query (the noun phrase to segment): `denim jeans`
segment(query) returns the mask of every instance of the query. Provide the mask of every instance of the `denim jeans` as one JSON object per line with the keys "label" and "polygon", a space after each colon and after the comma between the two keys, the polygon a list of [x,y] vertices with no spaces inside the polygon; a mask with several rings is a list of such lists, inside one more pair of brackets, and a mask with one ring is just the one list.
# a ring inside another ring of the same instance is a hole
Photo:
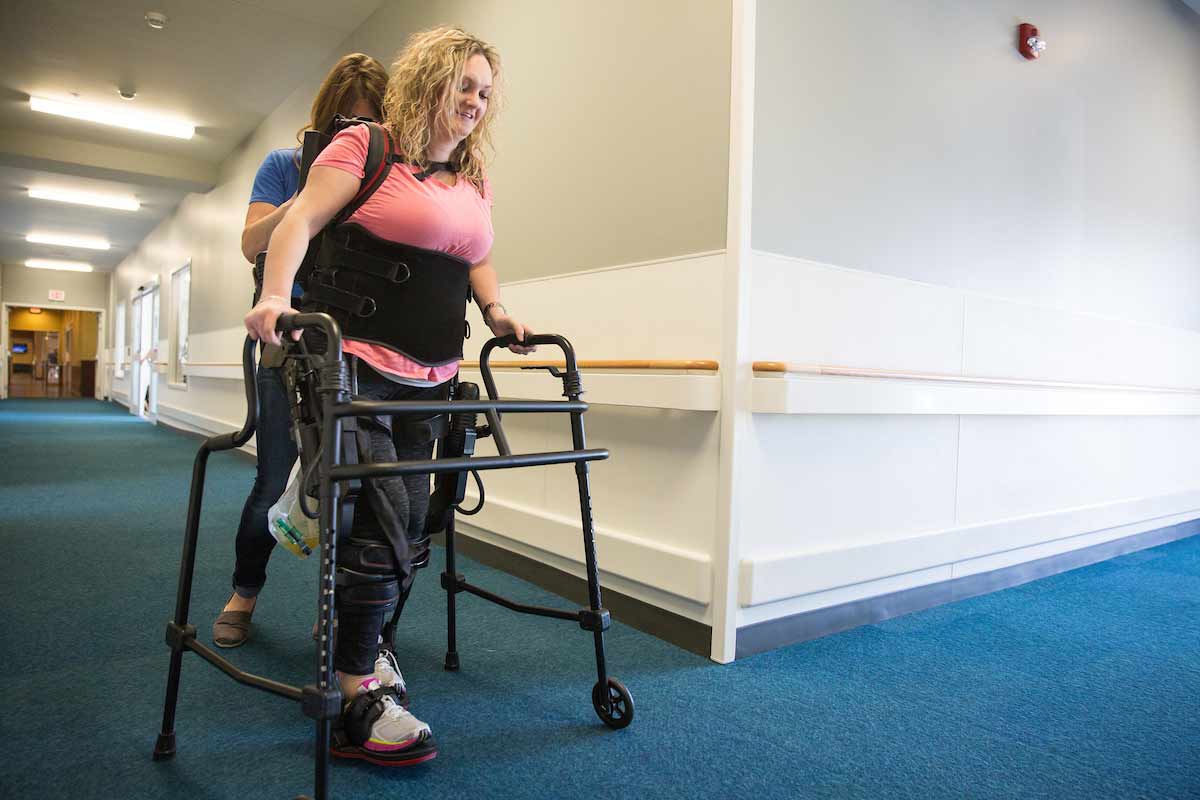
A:
{"label": "denim jeans", "polygon": [[235,592],[247,598],[256,596],[266,582],[266,566],[276,542],[267,529],[267,512],[285,491],[289,475],[298,454],[291,433],[290,407],[280,368],[259,367],[256,382],[260,410],[256,428],[257,467],[254,485],[244,505],[235,541],[236,559],[232,582]]}

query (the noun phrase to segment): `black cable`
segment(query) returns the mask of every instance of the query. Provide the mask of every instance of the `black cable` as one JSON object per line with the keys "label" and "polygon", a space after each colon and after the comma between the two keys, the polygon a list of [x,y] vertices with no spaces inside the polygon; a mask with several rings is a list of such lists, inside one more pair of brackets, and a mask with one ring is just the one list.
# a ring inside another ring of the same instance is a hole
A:
{"label": "black cable", "polygon": [[479,500],[475,508],[471,510],[464,510],[460,505],[455,505],[455,509],[461,514],[469,516],[477,514],[483,508],[485,500],[485,493],[483,483],[477,470],[471,470],[471,474],[474,476],[477,486],[479,494]]}
{"label": "black cable", "polygon": [[319,510],[309,510],[308,501],[310,496],[308,490],[316,468],[320,463],[323,453],[324,441],[318,447],[314,458],[303,472],[298,496],[298,504],[303,514],[308,518],[315,520],[319,519]]}

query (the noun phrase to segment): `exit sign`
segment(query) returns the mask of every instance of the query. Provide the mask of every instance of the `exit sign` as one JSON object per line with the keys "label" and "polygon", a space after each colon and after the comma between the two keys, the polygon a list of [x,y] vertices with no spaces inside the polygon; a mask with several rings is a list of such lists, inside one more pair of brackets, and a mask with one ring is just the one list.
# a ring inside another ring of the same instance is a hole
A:
{"label": "exit sign", "polygon": [[64,290],[49,290],[48,295],[48,299],[51,301],[65,302],[66,295]]}

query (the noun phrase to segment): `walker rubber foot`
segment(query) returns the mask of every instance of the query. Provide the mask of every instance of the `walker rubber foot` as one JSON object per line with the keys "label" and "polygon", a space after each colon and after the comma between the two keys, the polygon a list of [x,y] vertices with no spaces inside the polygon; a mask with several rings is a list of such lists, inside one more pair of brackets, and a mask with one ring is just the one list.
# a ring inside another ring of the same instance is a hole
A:
{"label": "walker rubber foot", "polygon": [[175,733],[167,734],[159,734],[152,757],[154,761],[159,761],[169,759],[175,755],[176,749]]}
{"label": "walker rubber foot", "polygon": [[447,671],[458,671],[460,666],[459,656],[457,652],[448,652],[445,658],[444,669]]}

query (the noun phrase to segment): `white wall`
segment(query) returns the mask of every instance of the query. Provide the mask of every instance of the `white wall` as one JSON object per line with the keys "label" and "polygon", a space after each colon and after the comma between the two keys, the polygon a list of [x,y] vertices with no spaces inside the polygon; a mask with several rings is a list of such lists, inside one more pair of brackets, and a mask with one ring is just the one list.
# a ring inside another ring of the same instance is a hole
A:
{"label": "white wall", "polygon": [[[1175,0],[1043,0],[974,0],[967,2],[864,0],[830,3],[813,0],[761,0],[758,4],[757,72],[760,87],[755,120],[754,245],[757,250],[1108,316],[1200,330],[1200,309],[1191,299],[1200,294],[1200,147],[1200,16]],[[1049,46],[1040,61],[1026,61],[1014,47],[1018,21],[1034,22]]]}
{"label": "white wall", "polygon": [[[1194,13],[1173,2],[1073,2],[890,3],[867,0],[837,4],[759,0],[757,37],[753,233],[747,305],[750,358],[808,366],[788,376],[760,374],[752,380],[752,418],[742,476],[737,619],[743,626],[1049,556],[1200,516],[1200,228],[1200,26]],[[1038,25],[1050,48],[1038,63],[1025,62],[1015,51],[1015,24],[1026,19]],[[1148,44],[1135,59],[1115,40],[1122,35]],[[801,49],[793,43],[805,31],[820,33]]]}

